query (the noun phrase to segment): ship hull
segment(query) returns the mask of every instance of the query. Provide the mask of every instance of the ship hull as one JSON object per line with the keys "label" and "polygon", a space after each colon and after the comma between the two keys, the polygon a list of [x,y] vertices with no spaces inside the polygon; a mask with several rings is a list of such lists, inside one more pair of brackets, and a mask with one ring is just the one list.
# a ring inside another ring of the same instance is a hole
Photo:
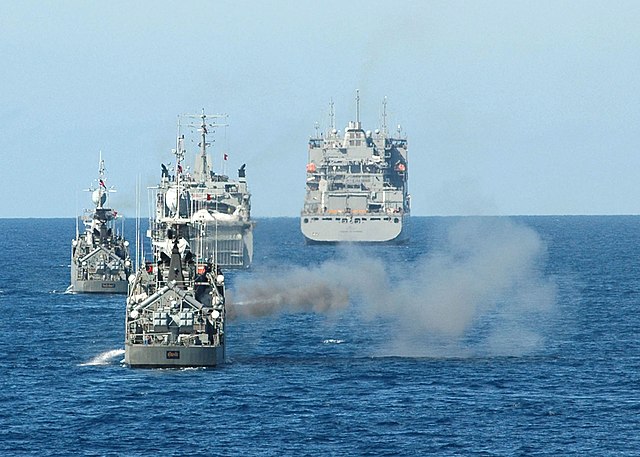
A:
{"label": "ship hull", "polygon": [[125,356],[124,363],[130,367],[135,368],[174,368],[197,367],[215,367],[223,364],[225,359],[224,346],[189,346],[167,345],[148,345],[125,343]]}
{"label": "ship hull", "polygon": [[[206,224],[201,241],[193,246],[196,253],[200,257],[212,260],[223,269],[246,269],[251,266],[253,257],[253,232],[254,222],[219,222],[211,221]],[[149,231],[148,235],[153,239],[159,239],[167,228],[161,225],[156,231]]]}
{"label": "ship hull", "polygon": [[69,292],[78,293],[97,293],[120,294],[127,294],[128,290],[128,283],[126,279],[90,279],[84,280],[78,278],[83,276],[82,271],[78,271],[78,268],[75,264],[74,260],[72,258],[71,275],[71,287],[69,288]]}
{"label": "ship hull", "polygon": [[215,253],[215,261],[222,269],[240,269],[249,268],[252,262],[253,254],[253,224],[245,223],[230,224],[220,223],[218,224],[209,224],[205,241],[208,250]]}
{"label": "ship hull", "polygon": [[85,281],[81,280],[72,280],[70,292],[77,293],[98,293],[121,294],[126,294],[128,289],[128,282],[123,280],[117,281],[112,281],[90,280]]}
{"label": "ship hull", "polygon": [[328,216],[308,215],[303,214],[301,218],[301,230],[308,243],[332,243],[345,242],[368,243],[400,242],[405,239],[406,234],[404,229],[407,216],[398,215],[384,216],[369,213],[361,215],[339,216],[332,215]]}

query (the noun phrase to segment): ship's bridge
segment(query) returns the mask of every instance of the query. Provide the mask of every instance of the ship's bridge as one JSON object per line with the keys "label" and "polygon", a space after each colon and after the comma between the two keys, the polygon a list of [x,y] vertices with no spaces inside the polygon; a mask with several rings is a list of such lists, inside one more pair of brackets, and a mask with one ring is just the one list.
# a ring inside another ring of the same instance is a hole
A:
{"label": "ship's bridge", "polygon": [[345,134],[344,141],[343,145],[350,147],[355,147],[365,145],[367,144],[366,139],[366,135],[365,131],[361,127],[361,123],[358,121],[350,121],[348,125],[345,130]]}

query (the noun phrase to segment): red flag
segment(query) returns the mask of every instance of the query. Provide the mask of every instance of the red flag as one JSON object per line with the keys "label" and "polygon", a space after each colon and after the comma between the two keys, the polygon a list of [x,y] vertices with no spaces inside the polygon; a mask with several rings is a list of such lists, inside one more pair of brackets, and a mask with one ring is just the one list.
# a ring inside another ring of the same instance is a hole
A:
{"label": "red flag", "polygon": [[182,173],[182,168],[181,164],[178,164],[178,172],[181,173]]}
{"label": "red flag", "polygon": [[101,178],[99,181],[99,185],[104,188],[106,188],[106,186],[103,180]]}
{"label": "red flag", "polygon": [[224,159],[225,161],[228,160],[228,156],[225,152],[224,154]]}

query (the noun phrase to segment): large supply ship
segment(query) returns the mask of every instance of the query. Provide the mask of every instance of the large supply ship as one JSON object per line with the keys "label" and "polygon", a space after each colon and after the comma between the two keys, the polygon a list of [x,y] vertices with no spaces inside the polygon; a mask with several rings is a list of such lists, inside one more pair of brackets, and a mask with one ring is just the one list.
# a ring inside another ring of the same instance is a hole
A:
{"label": "large supply ship", "polygon": [[[205,205],[201,207],[197,195],[206,191],[206,186],[197,186],[198,177],[189,177],[183,169],[184,150],[181,145],[183,138],[179,135],[178,146],[174,153],[176,157],[175,176],[170,176],[164,164],[161,185],[150,189],[153,201],[157,201],[157,210],[150,222],[150,230],[153,260],[145,263],[131,278],[126,307],[125,342],[125,364],[132,367],[153,368],[212,367],[225,363],[225,305],[224,276],[220,269],[210,228],[218,224]],[[204,116],[202,128],[206,130]]]}
{"label": "large supply ship", "polygon": [[[162,165],[162,175],[155,202],[156,221],[163,221],[167,211],[175,211],[179,205],[180,216],[187,218],[197,217],[206,222],[205,232],[201,238],[203,255],[214,260],[223,269],[235,269],[250,268],[253,256],[253,230],[255,223],[251,218],[251,195],[248,188],[245,165],[238,168],[238,180],[233,180],[224,173],[216,173],[213,169],[213,162],[208,153],[209,142],[208,136],[217,127],[227,126],[217,122],[227,115],[208,115],[204,113],[197,115],[184,115],[179,117],[176,153],[177,161],[174,167]],[[183,133],[185,129],[197,130],[198,150],[192,171],[184,163],[187,142]],[[225,164],[229,156],[224,152],[221,156]],[[168,229],[160,224],[156,229],[162,232]],[[152,238],[160,236],[156,233],[149,233]],[[178,178],[180,182],[179,189],[177,184]],[[193,123],[196,118],[200,122]]]}
{"label": "large supply ship", "polygon": [[[108,204],[109,193],[115,191],[112,187],[107,189],[104,162],[100,156],[98,177],[96,184],[88,189],[92,196],[94,208],[86,211],[76,222],[76,237],[72,240],[71,263],[71,284],[66,292],[75,293],[127,293],[127,278],[131,270],[131,261],[129,255],[129,243],[123,238],[124,226],[119,233],[116,222],[123,219],[115,210],[110,208]],[[84,227],[84,231],[80,231],[78,225],[79,219]]]}
{"label": "large supply ship", "polygon": [[308,243],[361,242],[398,242],[406,240],[405,226],[410,212],[410,198],[408,192],[408,154],[406,137],[401,137],[401,129],[398,125],[397,135],[393,136],[388,132],[386,121],[386,97],[383,103],[381,127],[372,132],[363,130],[360,120],[359,94],[356,99],[356,120],[349,122],[343,134],[335,128],[333,102],[330,106],[330,128],[326,133],[313,136],[309,142],[305,199],[301,217],[301,230]]}

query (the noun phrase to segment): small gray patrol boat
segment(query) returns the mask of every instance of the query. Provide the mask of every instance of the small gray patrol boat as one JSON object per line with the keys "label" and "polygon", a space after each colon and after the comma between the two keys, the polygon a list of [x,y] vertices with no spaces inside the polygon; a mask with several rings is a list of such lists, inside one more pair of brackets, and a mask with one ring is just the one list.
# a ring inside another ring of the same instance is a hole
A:
{"label": "small gray patrol boat", "polygon": [[76,237],[72,241],[71,264],[71,284],[66,291],[72,293],[111,293],[126,294],[128,285],[127,279],[131,270],[131,260],[129,254],[129,243],[123,238],[124,226],[122,232],[118,232],[116,221],[123,218],[117,215],[116,211],[108,207],[108,194],[116,190],[107,188],[105,174],[104,161],[100,156],[99,167],[99,174],[96,187],[89,188],[95,208],[87,211],[80,218],[85,230],[81,233],[76,219]]}
{"label": "small gray patrol boat", "polygon": [[158,209],[150,223],[149,231],[153,252],[153,261],[145,263],[130,279],[129,295],[126,302],[125,353],[124,363],[130,367],[153,368],[212,367],[225,363],[225,300],[224,277],[216,261],[215,251],[209,249],[210,234],[208,228],[211,222],[209,216],[203,212],[192,213],[186,206],[192,199],[193,186],[190,179],[183,180],[182,163],[185,152],[180,146],[175,151],[177,173],[171,179],[163,166],[162,185],[150,189],[152,193],[152,201],[158,202]]}
{"label": "small gray patrol boat", "polygon": [[306,193],[300,221],[302,233],[308,243],[365,242],[396,242],[407,241],[405,228],[410,211],[410,198],[408,192],[408,158],[407,139],[400,136],[401,130],[399,125],[397,135],[393,136],[388,132],[386,121],[386,97],[384,101],[381,127],[373,132],[363,130],[360,120],[359,94],[356,98],[356,120],[348,123],[343,136],[335,128],[333,102],[330,106],[330,127],[326,134],[317,134],[309,140],[306,188]]}

